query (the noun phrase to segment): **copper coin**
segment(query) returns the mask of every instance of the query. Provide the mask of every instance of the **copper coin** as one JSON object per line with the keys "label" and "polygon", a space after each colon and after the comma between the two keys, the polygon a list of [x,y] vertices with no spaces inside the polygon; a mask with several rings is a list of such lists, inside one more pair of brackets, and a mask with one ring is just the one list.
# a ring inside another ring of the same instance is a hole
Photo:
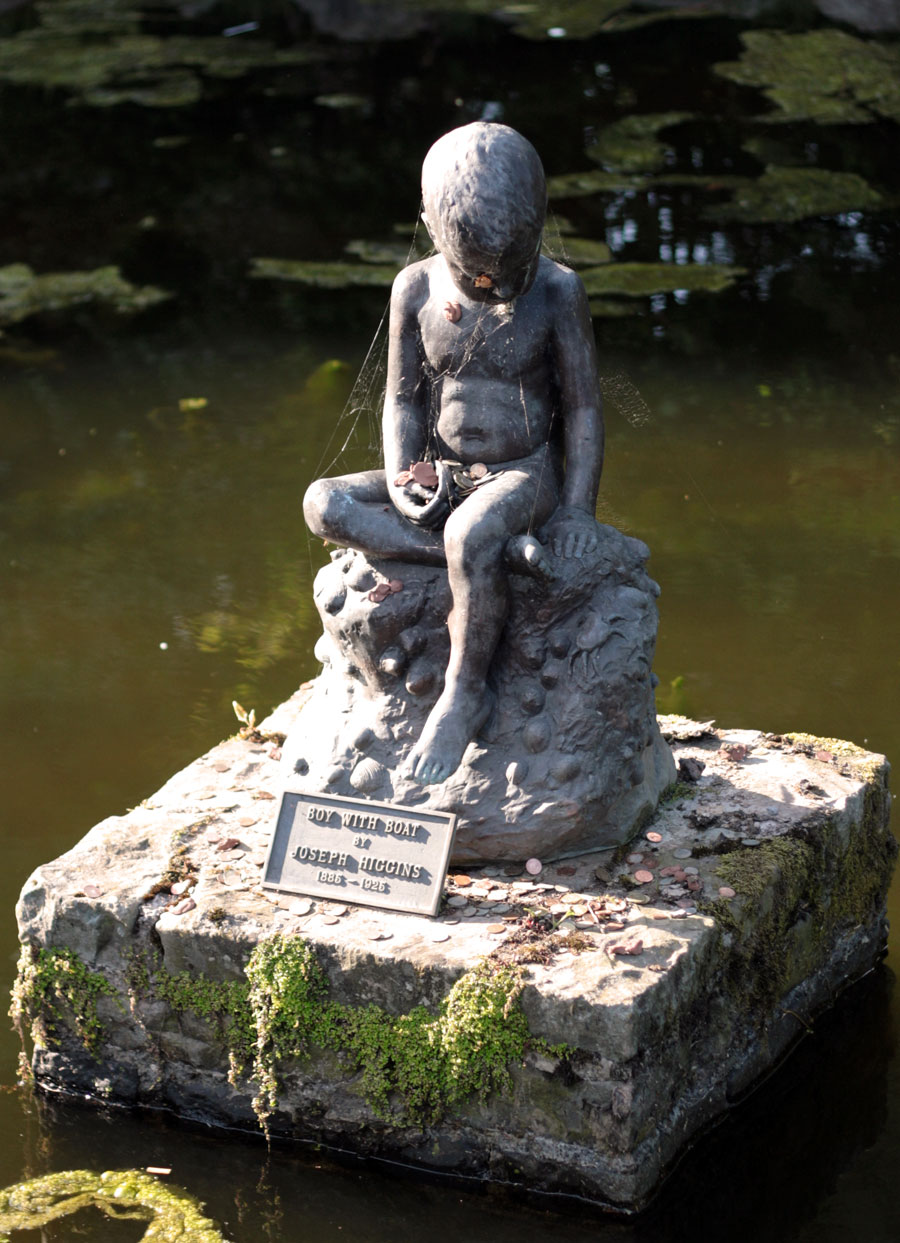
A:
{"label": "copper coin", "polygon": [[214,764],[213,767],[216,772],[223,773],[229,771],[231,764],[225,761],[219,761]]}
{"label": "copper coin", "polygon": [[391,579],[388,584],[391,593],[395,594],[399,592],[403,589],[403,582],[398,579]]}
{"label": "copper coin", "polygon": [[411,482],[413,478],[411,471],[405,470],[400,473],[394,480],[394,485],[400,487],[404,486]]}
{"label": "copper coin", "polygon": [[196,907],[196,903],[191,897],[185,897],[177,904],[170,909],[170,913],[174,915],[181,915],[188,912]]}
{"label": "copper coin", "polygon": [[675,869],[672,873],[672,878],[679,883],[684,882],[687,878],[687,874],[681,869]]}
{"label": "copper coin", "polygon": [[604,931],[615,932],[624,930],[625,924],[623,923],[610,921],[604,925]]}
{"label": "copper coin", "polygon": [[472,878],[463,874],[458,874],[450,878],[456,886],[462,888],[470,886],[472,883]]}
{"label": "copper coin", "polygon": [[478,288],[491,288],[493,285],[493,281],[491,277],[483,273],[475,277],[473,281],[474,285]]}
{"label": "copper coin", "polygon": [[652,882],[654,878],[652,871],[640,869],[634,873],[634,880],[640,884],[646,884]]}
{"label": "copper coin", "polygon": [[662,841],[662,834],[656,831],[648,831],[645,835],[647,840],[654,843],[658,843]]}
{"label": "copper coin", "polygon": [[83,891],[86,896],[90,898],[96,898],[101,897],[104,891],[98,886],[94,884],[88,884],[84,886]]}
{"label": "copper coin", "polygon": [[679,869],[670,865],[661,869],[659,873],[660,877],[673,877]]}
{"label": "copper coin", "polygon": [[333,925],[339,923],[338,917],[330,915],[322,916],[322,922],[327,925]]}
{"label": "copper coin", "polygon": [[276,795],[268,791],[260,790],[254,793],[253,798],[259,800],[275,800]]}
{"label": "copper coin", "polygon": [[730,899],[736,896],[736,891],[732,888],[728,886],[721,886],[718,891],[719,895],[723,898]]}
{"label": "copper coin", "polygon": [[702,882],[696,878],[689,878],[687,881],[687,886],[690,892],[699,892],[702,888]]}
{"label": "copper coin", "polygon": [[498,924],[492,924],[487,926],[487,932],[493,935],[496,935],[507,931],[506,925],[503,923]]}
{"label": "copper coin", "polygon": [[222,852],[234,849],[235,847],[239,846],[239,839],[232,837],[227,837],[220,840],[216,848],[216,852]]}
{"label": "copper coin", "polygon": [[479,479],[485,477],[488,473],[488,468],[484,463],[476,462],[469,469],[469,474],[472,479]]}
{"label": "copper coin", "polygon": [[446,319],[452,323],[457,323],[461,319],[462,311],[460,304],[458,302],[448,301],[444,305],[444,314]]}
{"label": "copper coin", "polygon": [[240,818],[238,822],[241,827],[246,828],[255,825],[258,821],[258,817],[250,816],[245,816]]}
{"label": "copper coin", "polygon": [[438,482],[438,477],[432,462],[416,462],[411,466],[410,471],[413,480],[422,486],[432,488],[436,486]]}

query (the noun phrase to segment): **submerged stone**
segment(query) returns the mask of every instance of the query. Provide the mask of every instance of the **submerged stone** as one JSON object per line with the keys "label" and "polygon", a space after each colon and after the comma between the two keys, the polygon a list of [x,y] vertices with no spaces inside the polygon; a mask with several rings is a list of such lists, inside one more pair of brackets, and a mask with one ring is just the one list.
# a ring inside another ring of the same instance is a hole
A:
{"label": "submerged stone", "polygon": [[796,34],[775,30],[746,31],[741,37],[745,47],[739,61],[716,63],[714,71],[734,82],[761,88],[778,110],[759,119],[776,122],[810,120],[823,124],[871,123],[880,117],[900,121],[900,46],[863,40],[840,30],[823,29]]}
{"label": "submerged stone", "polygon": [[730,201],[707,206],[702,213],[707,219],[737,221],[750,223],[774,222],[789,223],[812,217],[833,215],[856,210],[876,210],[886,205],[882,195],[857,174],[817,168],[769,166],[757,180],[747,183]]}
{"label": "submerged stone", "polygon": [[[251,736],[231,738],[178,774],[137,809],[96,826],[75,849],[33,873],[17,908],[23,955],[14,1011],[24,1029],[38,1037],[32,1064],[38,1085],[98,1102],[164,1108],[209,1123],[254,1127],[263,1112],[270,1135],[334,1145],[404,1163],[636,1208],[646,1201],[692,1139],[765,1076],[842,988],[872,968],[886,944],[885,897],[897,847],[888,829],[890,800],[885,759],[839,741],[679,724],[673,759],[703,765],[701,778],[681,785],[630,845],[535,865],[547,887],[508,881],[495,869],[446,877],[447,910],[434,918],[362,907],[262,892],[260,881],[283,776],[274,746],[313,703],[307,690],[283,706]],[[186,878],[195,904],[184,911],[179,894]],[[237,857],[220,849],[233,838],[248,848]]]}
{"label": "submerged stone", "polygon": [[13,264],[0,269],[0,324],[17,323],[35,314],[67,310],[75,306],[91,303],[100,303],[123,315],[134,314],[171,298],[173,294],[152,286],[136,286],[121,276],[118,267],[110,266],[93,270],[35,274],[27,264]]}

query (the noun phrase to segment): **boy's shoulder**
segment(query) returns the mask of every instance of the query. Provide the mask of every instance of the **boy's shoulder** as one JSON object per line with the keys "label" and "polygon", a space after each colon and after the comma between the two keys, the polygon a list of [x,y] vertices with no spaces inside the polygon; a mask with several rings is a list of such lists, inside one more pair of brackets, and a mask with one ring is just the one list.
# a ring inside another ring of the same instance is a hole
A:
{"label": "boy's shoulder", "polygon": [[583,284],[576,272],[562,263],[545,255],[540,256],[537,280],[547,289],[548,293],[563,299],[577,297],[580,291],[583,291]]}
{"label": "boy's shoulder", "polygon": [[401,270],[395,278],[392,287],[392,299],[411,305],[422,302],[428,296],[431,275],[440,257],[436,255],[410,264]]}

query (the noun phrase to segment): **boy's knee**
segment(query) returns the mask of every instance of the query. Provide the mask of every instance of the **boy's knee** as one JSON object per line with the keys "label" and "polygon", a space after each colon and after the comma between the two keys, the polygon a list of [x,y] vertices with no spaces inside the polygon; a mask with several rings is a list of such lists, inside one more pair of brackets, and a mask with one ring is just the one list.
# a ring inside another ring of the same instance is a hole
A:
{"label": "boy's knee", "polygon": [[509,532],[490,515],[483,515],[477,523],[467,519],[463,507],[453,512],[445,524],[444,533],[445,550],[448,562],[459,566],[465,571],[473,570],[482,565],[491,564],[499,559]]}
{"label": "boy's knee", "polygon": [[327,538],[330,531],[333,530],[338,517],[337,510],[339,506],[335,489],[329,479],[318,479],[311,484],[304,495],[303,504],[304,519],[312,532],[323,538]]}

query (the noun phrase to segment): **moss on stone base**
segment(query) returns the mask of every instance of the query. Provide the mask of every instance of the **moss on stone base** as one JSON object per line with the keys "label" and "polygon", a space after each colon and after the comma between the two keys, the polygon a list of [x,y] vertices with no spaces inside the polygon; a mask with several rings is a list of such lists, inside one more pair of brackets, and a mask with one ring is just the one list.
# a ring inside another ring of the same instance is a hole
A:
{"label": "moss on stone base", "polygon": [[76,954],[67,949],[35,949],[23,945],[11,997],[10,1015],[21,1037],[28,1026],[35,1043],[53,1043],[55,1026],[71,1022],[80,1041],[89,1053],[95,1055],[104,1031],[98,1012],[98,1000],[104,996],[117,997],[115,988],[103,975],[89,970]]}
{"label": "moss on stone base", "polygon": [[[328,999],[328,980],[312,948],[302,939],[277,936],[259,943],[249,959],[244,980],[215,981],[207,977],[169,973],[158,958],[138,953],[129,962],[125,980],[132,1008],[142,999],[162,999],[176,1014],[189,1012],[214,1025],[229,1058],[231,1080],[247,1074],[257,1087],[254,1109],[263,1126],[278,1104],[282,1067],[317,1050],[339,1053],[351,1074],[359,1074],[361,1090],[375,1113],[394,1122],[422,1124],[435,1121],[473,1094],[481,1097],[510,1088],[510,1062],[521,1059],[528,1048],[545,1046],[532,1038],[518,1001],[522,986],[519,969],[484,961],[458,979],[435,1013],[420,1005],[397,1017],[376,1006],[352,1007]],[[44,1020],[62,1016],[61,999],[74,1017],[75,1033],[88,1052],[95,1053],[104,1032],[95,1005],[99,995],[118,995],[106,977],[89,971],[71,951],[24,949],[13,995],[13,1013],[23,1037],[27,1020],[33,1037],[56,1043]]]}

